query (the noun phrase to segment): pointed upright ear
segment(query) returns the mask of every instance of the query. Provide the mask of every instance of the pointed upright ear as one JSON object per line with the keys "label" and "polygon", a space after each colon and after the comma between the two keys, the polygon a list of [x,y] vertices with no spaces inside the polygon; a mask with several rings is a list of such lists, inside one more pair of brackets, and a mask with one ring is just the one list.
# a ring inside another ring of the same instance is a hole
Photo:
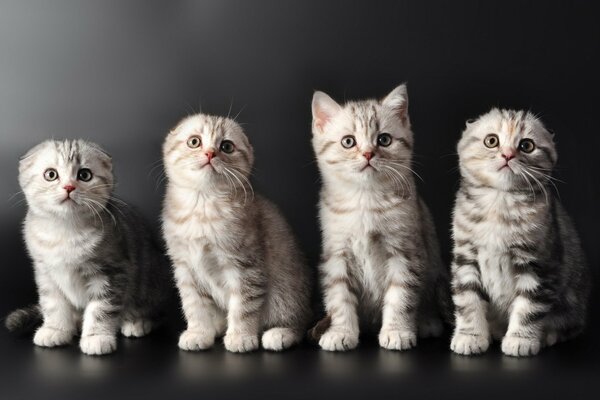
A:
{"label": "pointed upright ear", "polygon": [[322,134],[324,126],[343,108],[338,103],[325,93],[320,91],[316,91],[313,96],[312,103],[313,126]]}
{"label": "pointed upright ear", "polygon": [[404,124],[408,119],[408,97],[407,88],[406,84],[401,84],[389,93],[382,101],[382,105],[391,109],[395,111],[395,112]]}

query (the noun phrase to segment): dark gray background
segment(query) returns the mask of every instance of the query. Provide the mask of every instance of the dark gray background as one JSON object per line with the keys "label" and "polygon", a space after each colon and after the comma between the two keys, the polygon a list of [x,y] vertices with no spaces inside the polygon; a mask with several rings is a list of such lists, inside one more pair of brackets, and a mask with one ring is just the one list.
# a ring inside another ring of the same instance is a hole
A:
{"label": "dark gray background", "polygon": [[[161,143],[165,134],[185,115],[199,111],[238,115],[255,147],[257,163],[254,178],[256,188],[278,203],[293,225],[313,266],[318,258],[320,241],[316,210],[319,182],[310,142],[310,100],[314,89],[324,90],[339,100],[383,96],[400,82],[408,81],[411,117],[416,137],[417,171],[425,178],[420,190],[433,210],[446,259],[449,253],[449,220],[457,181],[455,147],[465,121],[495,106],[532,109],[558,135],[560,196],[576,222],[593,270],[597,272],[600,256],[597,244],[600,134],[598,128],[600,52],[597,2],[519,1],[488,2],[224,1],[4,1],[0,1],[0,235],[3,245],[0,279],[0,313],[36,300],[30,266],[20,238],[20,222],[26,210],[17,195],[17,158],[44,138],[86,138],[102,144],[114,157],[120,197],[140,207],[157,228],[163,188],[159,183]],[[260,354],[242,358],[216,351],[205,355],[180,354],[176,348],[177,332],[181,325],[174,307],[174,324],[152,338],[136,342],[124,341],[118,355],[100,360],[80,356],[74,348],[55,351],[35,350],[28,339],[15,339],[1,332],[2,363],[2,386],[13,398],[32,394],[50,382],[87,383],[87,377],[99,375],[130,383],[132,392],[151,385],[156,393],[170,393],[170,381],[187,377],[196,383],[221,382],[213,377],[201,379],[207,370],[226,380],[234,370],[248,386],[227,386],[222,395],[239,392],[251,397],[250,387],[299,395],[340,389],[334,386],[321,390],[327,372],[339,372],[346,395],[372,394],[376,387],[364,375],[366,369],[376,378],[392,377],[379,387],[379,394],[430,394],[457,387],[456,379],[471,377],[466,371],[484,371],[496,384],[495,394],[502,395],[503,382],[492,379],[498,375],[514,386],[526,386],[529,394],[560,390],[568,371],[597,372],[598,345],[593,344],[592,335],[548,351],[535,360],[513,361],[500,356],[497,349],[482,359],[466,360],[448,354],[446,341],[428,342],[408,354],[382,353],[373,344],[351,355],[325,355],[306,347],[280,356]],[[274,387],[269,379],[271,371],[282,371]],[[432,372],[435,384],[416,385]],[[469,393],[477,393],[479,386],[467,385]],[[569,385],[586,392],[587,385]],[[401,387],[392,383],[404,376]],[[557,381],[549,378],[553,374],[563,377]],[[529,378],[515,383],[516,376]]]}

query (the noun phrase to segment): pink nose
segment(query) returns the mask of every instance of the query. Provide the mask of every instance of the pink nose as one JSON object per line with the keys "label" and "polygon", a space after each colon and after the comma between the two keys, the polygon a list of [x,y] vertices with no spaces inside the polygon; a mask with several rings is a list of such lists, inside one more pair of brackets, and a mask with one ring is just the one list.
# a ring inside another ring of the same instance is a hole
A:
{"label": "pink nose", "polygon": [[508,161],[514,158],[515,158],[515,152],[511,150],[507,150],[502,153],[502,157]]}
{"label": "pink nose", "polygon": [[214,156],[214,152],[212,151],[207,151],[206,153],[205,151],[205,155],[208,159],[209,164],[211,160]]}
{"label": "pink nose", "polygon": [[64,188],[67,192],[69,194],[75,190],[76,190],[76,187],[72,185],[67,185],[65,186],[64,187]]}
{"label": "pink nose", "polygon": [[367,152],[363,153],[363,156],[369,161],[373,156],[373,152]]}

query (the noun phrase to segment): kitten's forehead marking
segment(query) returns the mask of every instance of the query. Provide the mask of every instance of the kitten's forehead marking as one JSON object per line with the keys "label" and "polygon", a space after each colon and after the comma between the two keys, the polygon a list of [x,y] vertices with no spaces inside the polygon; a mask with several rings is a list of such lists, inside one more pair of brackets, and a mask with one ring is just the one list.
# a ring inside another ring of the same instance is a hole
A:
{"label": "kitten's forehead marking", "polygon": [[372,102],[367,103],[350,103],[350,112],[352,117],[353,129],[354,132],[359,133],[359,129],[364,132],[367,137],[371,131],[376,131],[375,132],[379,131],[379,118],[376,105]]}

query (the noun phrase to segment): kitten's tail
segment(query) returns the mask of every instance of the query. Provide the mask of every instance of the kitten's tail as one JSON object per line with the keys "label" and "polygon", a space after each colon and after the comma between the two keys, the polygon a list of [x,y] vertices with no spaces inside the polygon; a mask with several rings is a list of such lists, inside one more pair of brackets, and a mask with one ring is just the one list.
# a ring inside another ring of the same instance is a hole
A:
{"label": "kitten's tail", "polygon": [[10,313],[5,320],[5,327],[11,332],[17,334],[27,334],[33,332],[43,321],[42,314],[39,305],[31,305],[27,307],[18,309]]}

